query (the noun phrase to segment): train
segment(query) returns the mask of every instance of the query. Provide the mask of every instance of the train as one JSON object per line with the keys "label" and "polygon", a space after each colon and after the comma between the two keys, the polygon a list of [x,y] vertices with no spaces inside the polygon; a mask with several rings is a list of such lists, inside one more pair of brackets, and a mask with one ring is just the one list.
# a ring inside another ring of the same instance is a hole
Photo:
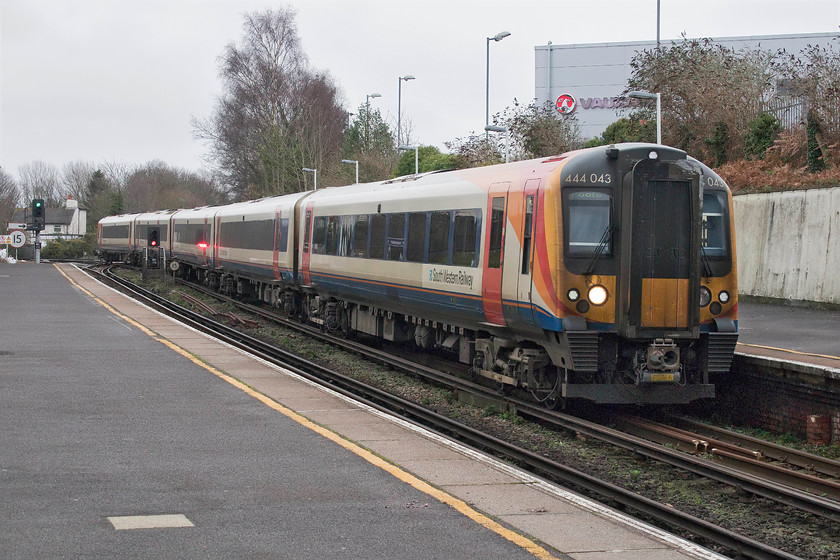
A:
{"label": "train", "polygon": [[468,169],[422,173],[383,181],[314,190],[225,205],[104,217],[98,224],[98,250],[103,260],[139,263],[149,246],[149,233],[154,227],[161,261],[167,272],[237,297],[259,300],[287,314],[344,336],[360,333],[448,354],[501,391],[526,391],[532,399],[552,406],[577,400],[605,404],[658,405],[689,403],[716,395],[712,375],[728,373],[738,337],[738,298],[732,194],[725,181],[710,168],[678,149],[657,144],[625,143],[577,150],[550,157]]}

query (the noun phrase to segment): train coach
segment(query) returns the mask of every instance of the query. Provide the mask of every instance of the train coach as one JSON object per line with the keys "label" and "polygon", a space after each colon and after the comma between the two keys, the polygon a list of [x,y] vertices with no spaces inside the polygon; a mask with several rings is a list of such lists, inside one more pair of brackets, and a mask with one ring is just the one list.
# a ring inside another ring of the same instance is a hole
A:
{"label": "train coach", "polygon": [[[517,388],[530,392],[535,399],[552,405],[570,398],[605,403],[656,404],[684,403],[715,396],[709,375],[728,371],[737,338],[737,290],[731,193],[719,175],[679,150],[655,144],[621,144],[571,152],[554,157],[458,171],[438,172],[171,214],[174,236],[169,248],[179,274],[192,276],[225,292],[255,297],[332,331],[357,332],[451,352],[476,375],[493,380],[500,389]],[[181,218],[201,223],[201,242],[178,247]]]}

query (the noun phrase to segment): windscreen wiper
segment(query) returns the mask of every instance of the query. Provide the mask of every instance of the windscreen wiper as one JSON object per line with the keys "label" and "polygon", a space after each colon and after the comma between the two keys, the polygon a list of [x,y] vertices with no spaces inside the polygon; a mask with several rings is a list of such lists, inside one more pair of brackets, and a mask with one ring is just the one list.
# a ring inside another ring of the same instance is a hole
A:
{"label": "windscreen wiper", "polygon": [[606,228],[602,235],[601,239],[583,273],[584,276],[588,276],[592,274],[596,262],[601,256],[606,248],[612,237],[612,235],[617,228],[615,225],[610,224]]}

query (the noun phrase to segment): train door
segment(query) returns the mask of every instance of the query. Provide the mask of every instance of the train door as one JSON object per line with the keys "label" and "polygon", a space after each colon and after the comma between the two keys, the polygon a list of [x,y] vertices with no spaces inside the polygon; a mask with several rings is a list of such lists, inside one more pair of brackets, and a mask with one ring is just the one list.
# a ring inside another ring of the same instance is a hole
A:
{"label": "train door", "polygon": [[[521,206],[521,219],[516,220],[518,231],[517,230],[519,254],[518,262],[515,271],[517,275],[517,307],[518,313],[517,320],[526,326],[536,326],[535,312],[532,302],[533,279],[532,274],[534,249],[535,223],[540,179],[529,179],[525,184]],[[513,263],[509,256],[508,264],[513,271]]]}
{"label": "train door", "polygon": [[634,167],[632,181],[632,231],[629,286],[631,303],[629,321],[634,329],[666,329],[671,332],[691,330],[697,323],[697,283],[691,279],[697,276],[698,245],[699,235],[698,225],[699,185],[697,177],[677,170],[665,163],[642,160]]}
{"label": "train door", "polygon": [[489,190],[489,195],[485,237],[484,264],[482,286],[482,297],[486,321],[493,324],[505,326],[506,322],[504,318],[502,298],[502,277],[504,257],[504,244],[507,219],[507,201],[510,182],[492,183]]}

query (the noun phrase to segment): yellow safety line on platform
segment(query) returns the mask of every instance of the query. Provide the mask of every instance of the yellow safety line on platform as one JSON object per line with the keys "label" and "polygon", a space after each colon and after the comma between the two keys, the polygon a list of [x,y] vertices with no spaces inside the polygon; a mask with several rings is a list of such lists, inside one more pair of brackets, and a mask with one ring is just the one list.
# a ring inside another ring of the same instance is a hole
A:
{"label": "yellow safety line on platform", "polygon": [[840,357],[836,356],[819,354],[813,353],[803,352],[787,349],[761,345],[744,343],[738,343],[738,345],[743,346],[778,351],[801,355],[824,358],[829,359],[840,360]]}
{"label": "yellow safety line on platform", "polygon": [[106,309],[159,342],[165,345],[184,357],[296,422],[304,426],[344,448],[422,492],[453,508],[470,519],[510,541],[540,559],[551,560],[559,560],[548,551],[531,540],[503,526],[472,508],[465,502],[435,487],[393,464],[389,463],[368,450],[321,426],[254,389],[239,380],[204,362],[186,350],[157,334],[141,324],[120,312],[69,277],[56,263],[55,266],[68,281]]}

